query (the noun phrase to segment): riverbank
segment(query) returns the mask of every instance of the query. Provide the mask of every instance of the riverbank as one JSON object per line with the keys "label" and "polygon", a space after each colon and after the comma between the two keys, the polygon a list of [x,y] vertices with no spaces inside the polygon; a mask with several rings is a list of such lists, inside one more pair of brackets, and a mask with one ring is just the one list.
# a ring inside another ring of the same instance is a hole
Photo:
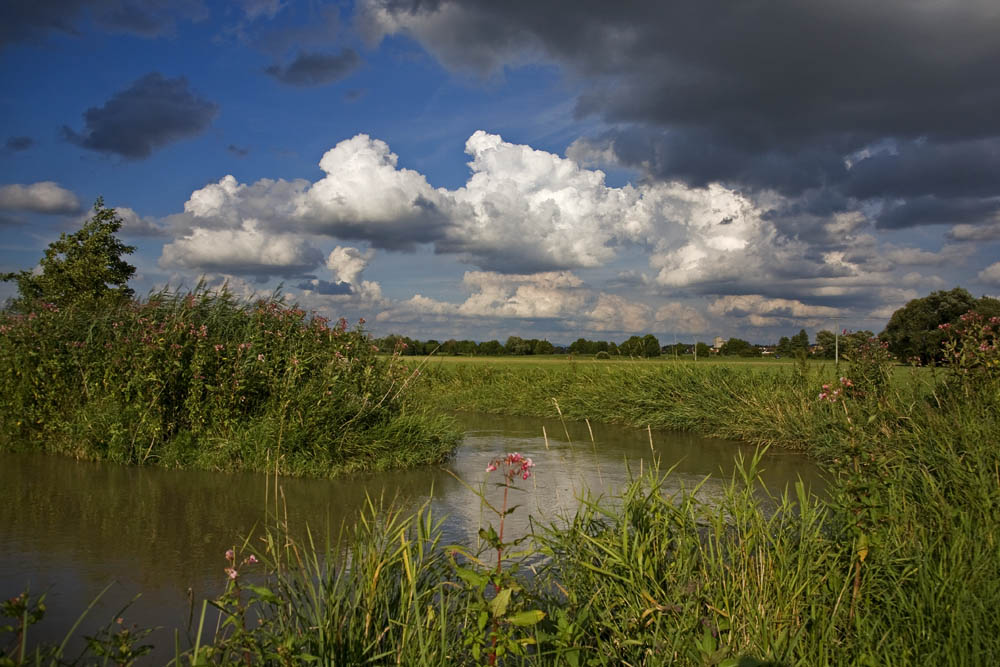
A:
{"label": "riverbank", "polygon": [[800,484],[761,503],[758,456],[743,461],[727,485],[709,499],[670,483],[672,473],[656,468],[637,473],[618,498],[581,497],[577,509],[558,524],[530,522],[524,532],[503,526],[522,497],[512,484],[546,483],[547,471],[521,456],[501,457],[489,481],[499,483],[503,500],[473,487],[492,522],[479,533],[479,544],[446,544],[439,522],[427,508],[413,512],[371,504],[342,541],[294,540],[277,520],[266,533],[219,559],[229,574],[227,588],[214,600],[224,621],[209,641],[178,652],[174,664],[250,662],[291,665],[316,657],[330,663],[609,665],[949,665],[992,664],[1000,660],[1000,621],[991,602],[1000,598],[1000,380],[994,341],[959,332],[947,342],[949,365],[934,385],[897,386],[889,358],[875,346],[842,376],[796,371],[782,375],[644,365],[602,373],[581,367],[540,373],[502,370],[465,377],[429,369],[418,387],[424,399],[445,407],[480,406],[497,412],[526,410],[646,425],[684,426],[690,430],[737,429],[748,438],[802,449],[824,461],[831,479],[829,500],[808,495]]}
{"label": "riverbank", "polygon": [[143,301],[85,301],[62,308],[40,302],[30,313],[0,313],[0,384],[0,448],[7,451],[37,451],[126,464],[221,470],[246,470],[326,477],[338,474],[442,462],[454,449],[461,435],[449,417],[430,412],[410,395],[414,374],[395,357],[379,358],[363,329],[313,316],[276,298],[250,302],[200,288],[188,294],[158,293]]}

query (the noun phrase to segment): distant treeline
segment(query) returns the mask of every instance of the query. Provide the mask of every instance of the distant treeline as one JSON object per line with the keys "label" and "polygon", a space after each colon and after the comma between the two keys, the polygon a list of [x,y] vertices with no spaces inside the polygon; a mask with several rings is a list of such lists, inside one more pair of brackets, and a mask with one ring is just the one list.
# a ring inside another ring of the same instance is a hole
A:
{"label": "distant treeline", "polygon": [[482,341],[449,339],[445,341],[431,339],[424,341],[394,334],[375,340],[381,352],[423,357],[431,354],[457,356],[515,356],[560,354],[642,358],[669,356],[694,355],[697,347],[697,356],[704,357],[714,354],[725,356],[758,357],[768,354],[794,356],[801,350],[804,354],[833,359],[838,343],[841,354],[874,336],[871,331],[859,331],[837,337],[832,331],[819,331],[815,344],[811,344],[807,331],[803,330],[791,337],[782,337],[776,345],[754,344],[739,338],[729,338],[718,350],[703,342],[692,343],[684,342],[662,345],[653,334],[635,335],[620,343],[614,341],[579,339],[567,346],[554,344],[544,339],[526,339],[511,335],[504,344],[496,340]]}
{"label": "distant treeline", "polygon": [[[435,339],[423,341],[399,335],[390,335],[374,341],[381,352],[417,356],[433,354],[465,356],[514,356],[564,354],[640,357],[653,357],[676,354],[694,354],[694,343],[679,343],[672,345],[661,346],[659,341],[652,333],[641,336],[635,335],[622,342],[590,340],[581,337],[568,346],[556,345],[544,339],[526,339],[516,336],[509,336],[505,343],[494,340],[481,342],[451,339],[442,342]],[[707,344],[698,342],[698,354],[706,356],[712,352]]]}

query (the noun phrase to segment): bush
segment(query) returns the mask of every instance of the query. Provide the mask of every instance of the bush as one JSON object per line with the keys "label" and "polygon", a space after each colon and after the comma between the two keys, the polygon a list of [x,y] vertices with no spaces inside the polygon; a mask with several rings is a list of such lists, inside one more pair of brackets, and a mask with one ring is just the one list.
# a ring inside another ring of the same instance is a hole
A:
{"label": "bush", "polygon": [[339,470],[376,468],[443,460],[458,442],[458,434],[445,417],[429,417],[405,400],[413,375],[395,356],[381,359],[361,326],[351,331],[344,320],[334,323],[274,298],[242,303],[224,290],[217,293],[200,288],[188,294],[158,293],[144,302],[129,301],[110,308],[98,302],[83,301],[64,308],[39,301],[33,311],[0,314],[0,380],[7,389],[0,398],[0,431],[6,449],[40,449],[131,464],[193,465],[217,469],[277,469],[290,474],[331,474]]}

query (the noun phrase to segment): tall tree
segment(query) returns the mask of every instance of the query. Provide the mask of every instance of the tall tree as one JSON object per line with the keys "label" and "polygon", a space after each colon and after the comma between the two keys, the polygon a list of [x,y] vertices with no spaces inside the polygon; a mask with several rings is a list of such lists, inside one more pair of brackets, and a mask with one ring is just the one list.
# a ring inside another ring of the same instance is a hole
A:
{"label": "tall tree", "polygon": [[62,307],[82,301],[110,298],[129,299],[134,293],[127,283],[137,270],[121,257],[133,253],[136,247],[123,244],[116,236],[123,222],[114,209],[105,207],[101,197],[94,204],[94,214],[76,233],[61,234],[59,239],[49,245],[39,264],[40,271],[21,271],[0,276],[1,280],[16,282],[19,293],[12,306],[19,310],[30,309],[35,301],[44,301]]}
{"label": "tall tree", "polygon": [[940,324],[956,323],[961,315],[971,310],[976,310],[987,316],[1000,315],[1000,301],[987,297],[976,299],[965,289],[957,287],[949,291],[936,291],[925,297],[912,300],[893,313],[885,329],[879,336],[889,344],[889,350],[901,360],[918,359],[922,364],[940,359],[944,332],[939,329]]}

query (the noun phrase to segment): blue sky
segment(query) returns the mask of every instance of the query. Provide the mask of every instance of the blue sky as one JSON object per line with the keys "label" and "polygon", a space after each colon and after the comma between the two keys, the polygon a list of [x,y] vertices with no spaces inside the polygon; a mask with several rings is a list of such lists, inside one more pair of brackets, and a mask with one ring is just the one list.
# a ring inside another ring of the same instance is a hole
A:
{"label": "blue sky", "polygon": [[136,245],[137,291],[208,281],[242,293],[269,292],[280,284],[289,297],[330,316],[365,317],[374,333],[501,340],[512,334],[568,342],[580,336],[617,340],[651,331],[663,340],[740,336],[756,342],[835,326],[879,331],[892,311],[912,298],[960,284],[976,295],[1000,293],[1000,44],[1000,12],[992,2],[847,2],[813,6],[782,0],[749,11],[738,3],[524,3],[250,0],[228,3],[119,0],[16,0],[0,8],[0,234],[0,271],[31,268],[57,234],[77,228],[98,195],[122,214],[124,240]]}

